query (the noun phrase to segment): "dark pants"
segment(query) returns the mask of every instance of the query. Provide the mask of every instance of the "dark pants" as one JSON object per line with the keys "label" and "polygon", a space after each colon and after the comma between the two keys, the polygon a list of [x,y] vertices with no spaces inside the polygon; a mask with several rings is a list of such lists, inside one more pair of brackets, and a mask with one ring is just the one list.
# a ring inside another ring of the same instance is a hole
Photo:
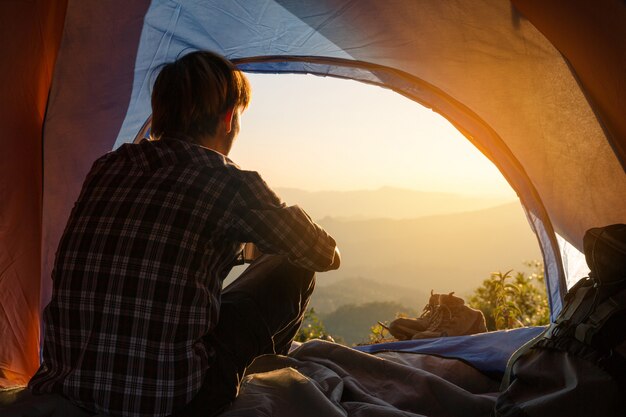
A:
{"label": "dark pants", "polygon": [[262,255],[245,270],[240,277],[223,290],[219,322],[213,332],[205,337],[205,342],[216,350],[215,362],[211,365],[202,388],[188,405],[172,416],[208,416],[216,414],[230,404],[237,394],[239,383],[247,366],[258,356],[264,354],[286,354],[302,322],[315,283],[314,272],[292,265],[283,257],[271,255]]}

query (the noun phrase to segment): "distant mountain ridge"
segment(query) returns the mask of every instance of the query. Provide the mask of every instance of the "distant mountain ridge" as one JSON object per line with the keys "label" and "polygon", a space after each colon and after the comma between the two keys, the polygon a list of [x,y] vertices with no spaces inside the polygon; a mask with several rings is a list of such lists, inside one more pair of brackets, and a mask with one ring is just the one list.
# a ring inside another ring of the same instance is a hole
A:
{"label": "distant mountain ridge", "polygon": [[318,221],[337,241],[342,253],[342,267],[337,271],[326,272],[319,279],[329,284],[345,278],[358,276],[376,282],[419,289],[422,293],[455,291],[461,296],[470,293],[494,271],[512,269],[523,270],[523,261],[542,259],[537,240],[528,223],[520,203],[511,203],[477,211],[400,220],[388,219],[375,219],[356,221],[340,220],[328,217]]}
{"label": "distant mountain ridge", "polygon": [[373,190],[337,191],[317,191],[313,192],[292,188],[276,188],[275,190],[280,197],[289,204],[299,204],[315,221],[325,217],[342,218],[353,220],[379,218],[407,219],[433,215],[454,213],[484,209],[510,202],[512,198],[496,197],[468,196],[449,193],[425,192],[386,186]]}

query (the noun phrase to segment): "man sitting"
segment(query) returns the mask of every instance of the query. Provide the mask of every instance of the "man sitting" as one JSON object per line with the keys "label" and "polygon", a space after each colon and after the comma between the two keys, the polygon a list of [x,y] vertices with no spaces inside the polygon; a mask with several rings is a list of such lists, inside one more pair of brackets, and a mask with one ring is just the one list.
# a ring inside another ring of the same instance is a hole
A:
{"label": "man sitting", "polygon": [[[339,268],[340,257],[334,240],[300,208],[283,204],[256,172],[242,170],[227,157],[239,130],[239,115],[248,105],[250,94],[248,80],[230,62],[210,52],[195,52],[163,67],[155,82],[152,97],[152,138],[137,144],[126,144],[96,160],[87,177],[62,237],[54,264],[52,298],[44,313],[45,334],[42,366],[28,384],[34,393],[57,393],[88,412],[127,416],[212,415],[234,400],[243,371],[257,355],[269,353],[286,354],[300,325],[314,285],[314,272]],[[242,256],[243,242],[252,242],[264,253],[234,282],[222,291],[222,281]]]}

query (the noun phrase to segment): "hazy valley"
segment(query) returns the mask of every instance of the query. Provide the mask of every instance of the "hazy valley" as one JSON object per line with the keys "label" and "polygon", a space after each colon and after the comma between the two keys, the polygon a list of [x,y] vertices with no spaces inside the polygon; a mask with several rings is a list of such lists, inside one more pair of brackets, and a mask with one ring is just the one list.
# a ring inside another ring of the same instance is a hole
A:
{"label": "hazy valley", "polygon": [[519,270],[525,260],[540,259],[541,255],[536,238],[530,229],[519,203],[510,203],[505,205],[472,212],[400,220],[388,219],[376,219],[353,221],[339,220],[327,217],[318,221],[337,241],[342,253],[343,264],[341,270],[320,274],[318,285],[329,284],[341,279],[359,277],[382,283],[421,289],[425,294],[432,289],[439,292],[455,291],[461,295],[472,290],[493,271],[513,269]]}

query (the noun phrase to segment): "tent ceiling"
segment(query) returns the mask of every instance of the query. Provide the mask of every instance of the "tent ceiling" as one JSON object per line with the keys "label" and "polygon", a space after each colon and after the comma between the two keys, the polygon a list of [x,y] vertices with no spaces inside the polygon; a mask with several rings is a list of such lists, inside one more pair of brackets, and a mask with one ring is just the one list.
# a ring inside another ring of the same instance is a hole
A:
{"label": "tent ceiling", "polygon": [[626,2],[617,0],[602,0],[591,2],[583,0],[553,0],[548,2],[537,0],[512,0],[513,4],[541,31],[568,60],[601,122],[606,129],[607,137],[626,170],[626,63]]}

